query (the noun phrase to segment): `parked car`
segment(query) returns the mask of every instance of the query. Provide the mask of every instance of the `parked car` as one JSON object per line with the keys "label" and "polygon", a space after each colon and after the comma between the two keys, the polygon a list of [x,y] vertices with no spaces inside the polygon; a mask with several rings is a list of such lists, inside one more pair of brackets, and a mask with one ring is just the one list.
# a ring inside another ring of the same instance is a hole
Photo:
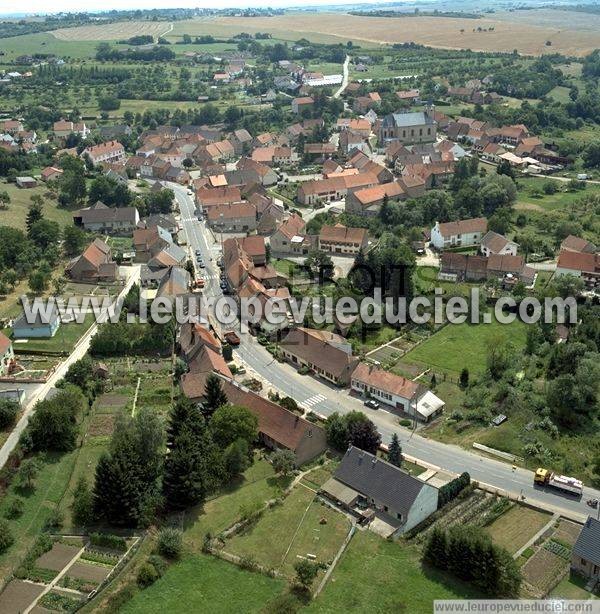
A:
{"label": "parked car", "polygon": [[202,255],[202,253],[200,249],[196,249],[195,251],[195,255],[198,257],[201,257]]}
{"label": "parked car", "polygon": [[369,399],[364,402],[365,406],[371,409],[375,410],[379,409],[380,405],[379,403],[372,399]]}
{"label": "parked car", "polygon": [[226,290],[228,286],[227,282],[225,280],[221,280],[220,285],[220,287],[222,290]]}
{"label": "parked car", "polygon": [[238,335],[233,331],[229,331],[224,334],[224,339],[232,346],[239,346],[241,342],[241,341]]}
{"label": "parked car", "polygon": [[204,278],[200,277],[198,277],[195,281],[195,287],[198,288],[204,288],[205,284],[205,282]]}

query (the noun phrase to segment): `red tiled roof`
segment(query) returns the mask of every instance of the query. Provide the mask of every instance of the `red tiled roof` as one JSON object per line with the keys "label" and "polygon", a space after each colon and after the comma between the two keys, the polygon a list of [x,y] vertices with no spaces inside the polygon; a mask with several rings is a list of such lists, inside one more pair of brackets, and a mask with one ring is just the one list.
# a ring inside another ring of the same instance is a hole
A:
{"label": "red tiled roof", "polygon": [[407,399],[412,399],[420,389],[420,385],[403,377],[365,363],[359,363],[352,375],[352,380],[357,380],[362,383],[382,391]]}
{"label": "red tiled roof", "polygon": [[1,332],[0,333],[0,355],[4,355],[10,347],[11,346],[11,342],[9,338]]}

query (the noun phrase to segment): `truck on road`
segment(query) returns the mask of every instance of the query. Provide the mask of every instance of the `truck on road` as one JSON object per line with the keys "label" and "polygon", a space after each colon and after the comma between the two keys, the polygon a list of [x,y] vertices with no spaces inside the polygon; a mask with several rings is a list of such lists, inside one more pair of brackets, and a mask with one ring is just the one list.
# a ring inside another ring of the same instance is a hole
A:
{"label": "truck on road", "polygon": [[583,485],[582,481],[572,477],[557,474],[548,469],[542,468],[538,468],[535,473],[534,480],[534,484],[537,485],[551,487],[576,496],[581,497],[583,493]]}

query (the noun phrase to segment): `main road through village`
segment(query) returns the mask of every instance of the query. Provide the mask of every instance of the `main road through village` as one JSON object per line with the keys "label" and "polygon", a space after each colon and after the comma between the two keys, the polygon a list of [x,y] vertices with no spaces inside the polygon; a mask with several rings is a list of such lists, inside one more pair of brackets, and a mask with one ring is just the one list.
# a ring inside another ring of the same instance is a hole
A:
{"label": "main road through village", "polygon": [[[600,498],[600,491],[585,487],[582,499],[578,500],[555,491],[534,487],[532,471],[514,467],[510,464],[477,454],[453,445],[445,444],[424,437],[399,425],[397,416],[385,410],[371,410],[365,407],[359,399],[350,396],[348,392],[311,377],[298,374],[292,366],[278,362],[249,334],[241,334],[242,342],[236,351],[237,358],[275,389],[295,399],[301,406],[326,416],[334,412],[363,411],[376,424],[384,443],[389,443],[393,432],[398,433],[404,453],[431,465],[456,474],[467,471],[476,481],[521,497],[525,500],[559,512],[564,512],[572,516],[578,515],[582,521],[590,513],[595,513],[585,504],[588,498]],[[216,263],[221,253],[220,243],[197,217],[193,197],[189,196],[186,189],[175,184],[169,184],[174,190],[181,214],[181,221],[188,243],[193,251],[201,250],[207,267],[204,272],[206,279],[205,294],[216,298],[221,295],[219,283],[219,271]]]}

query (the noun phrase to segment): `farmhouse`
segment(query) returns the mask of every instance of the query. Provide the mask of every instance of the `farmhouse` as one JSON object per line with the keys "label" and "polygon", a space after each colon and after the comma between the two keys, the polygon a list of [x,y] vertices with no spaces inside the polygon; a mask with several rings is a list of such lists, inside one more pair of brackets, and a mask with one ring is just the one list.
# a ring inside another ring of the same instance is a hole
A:
{"label": "farmhouse", "polygon": [[270,244],[272,252],[276,254],[292,254],[307,255],[312,244],[311,240],[303,233],[306,225],[304,221],[298,214],[294,213],[287,220],[283,222],[270,238]]}
{"label": "farmhouse", "polygon": [[49,166],[41,170],[41,177],[42,181],[46,182],[58,180],[63,174],[63,170],[59,168]]}
{"label": "farmhouse", "polygon": [[66,137],[71,134],[76,134],[85,139],[88,135],[91,132],[84,122],[73,122],[65,120],[60,120],[53,123],[53,131],[55,136],[61,138]]}
{"label": "farmhouse", "polygon": [[12,343],[8,337],[1,332],[0,333],[0,376],[6,375],[9,371],[14,360],[14,352],[13,348]]}
{"label": "farmhouse", "polygon": [[134,207],[109,208],[98,200],[93,206],[79,210],[73,214],[74,224],[80,226],[89,231],[107,233],[120,233],[127,234],[133,232],[139,222],[139,211]]}
{"label": "farmhouse", "polygon": [[350,446],[346,452],[334,476],[323,485],[321,492],[367,522],[376,517],[391,525],[390,536],[403,534],[422,522],[437,510],[438,500],[438,489],[412,476],[392,464],[356,447]]}
{"label": "farmhouse", "polygon": [[364,363],[359,363],[352,375],[351,382],[351,390],[365,397],[371,397],[383,403],[421,420],[427,422],[441,413],[445,405],[443,401],[420,384],[371,365]]}
{"label": "farmhouse", "polygon": [[316,425],[273,402],[266,399],[231,381],[223,380],[222,386],[229,402],[238,405],[248,408],[258,419],[259,440],[262,444],[271,449],[287,449],[294,452],[296,465],[299,466],[322,454],[327,448],[326,435],[324,429]]}
{"label": "farmhouse", "polygon": [[104,162],[119,162],[125,158],[125,150],[123,145],[118,141],[115,140],[88,147],[87,147],[82,151],[81,156],[83,157],[87,154],[94,165]]}
{"label": "farmhouse", "polygon": [[343,175],[320,180],[312,180],[300,183],[297,195],[300,204],[312,205],[320,201],[332,202],[344,199],[350,189],[355,188],[374,186],[379,184],[377,177],[371,173],[360,173],[352,175]]}
{"label": "farmhouse", "polygon": [[600,579],[600,521],[588,515],[588,518],[580,533],[572,551],[571,560],[571,569],[576,572],[588,578]]}
{"label": "farmhouse", "polygon": [[379,131],[379,142],[380,146],[384,147],[393,141],[399,141],[405,145],[420,143],[436,142],[437,127],[433,115],[433,111],[428,109],[421,112],[395,113],[387,115],[383,118]]}
{"label": "farmhouse", "polygon": [[207,222],[212,229],[221,232],[244,232],[256,230],[257,224],[257,215],[256,208],[253,204],[246,202],[218,205],[208,208],[206,214]]}
{"label": "farmhouse", "polygon": [[431,241],[434,247],[438,249],[443,249],[453,247],[467,247],[479,245],[483,237],[487,231],[487,218],[474,218],[453,222],[441,223],[437,222],[431,232]]}
{"label": "farmhouse", "polygon": [[196,358],[203,346],[206,346],[217,354],[221,354],[222,349],[220,341],[204,326],[198,323],[187,322],[181,325],[179,339],[179,345],[183,359],[188,363]]}
{"label": "farmhouse", "polygon": [[555,276],[571,275],[581,278],[588,287],[597,287],[600,283],[600,254],[581,252],[574,252],[566,250],[562,250],[559,254]]}
{"label": "farmhouse", "polygon": [[368,234],[366,229],[362,228],[348,228],[341,224],[336,224],[332,226],[323,225],[320,232],[318,240],[319,250],[339,255],[356,255],[360,250],[364,250],[367,246],[368,242]]}
{"label": "farmhouse", "polygon": [[311,97],[299,97],[293,99],[291,104],[292,112],[297,114],[302,112],[305,109],[312,109],[315,100]]}
{"label": "farmhouse", "polygon": [[493,231],[488,231],[482,239],[480,248],[483,255],[488,257],[492,254],[499,255],[510,255],[517,256],[518,244]]}
{"label": "farmhouse", "polygon": [[598,251],[596,246],[591,242],[579,237],[572,235],[567,236],[561,244],[561,250],[576,252],[589,253],[595,253]]}
{"label": "farmhouse", "polygon": [[363,188],[349,192],[346,198],[346,205],[345,209],[347,213],[369,216],[377,216],[386,196],[391,201],[400,200],[406,197],[406,192],[399,182],[390,182],[384,184],[371,187]]}
{"label": "farmhouse", "polygon": [[197,354],[189,364],[190,371],[182,376],[181,381],[181,386],[183,394],[189,399],[194,402],[201,402],[204,396],[206,381],[211,374],[216,373],[223,375],[226,378],[233,378],[232,374],[223,357],[207,345],[203,345]]}
{"label": "farmhouse", "polygon": [[112,260],[110,247],[103,241],[99,239],[95,239],[85,250],[80,256],[75,258],[69,262],[64,272],[72,279],[79,282],[95,283],[99,281],[115,281],[118,277],[118,264]]}
{"label": "farmhouse", "polygon": [[350,381],[350,376],[358,361],[352,354],[352,347],[342,336],[325,331],[299,327],[290,331],[282,341],[280,347],[283,357],[296,367],[309,369],[321,377],[333,383],[340,385],[348,385]]}

